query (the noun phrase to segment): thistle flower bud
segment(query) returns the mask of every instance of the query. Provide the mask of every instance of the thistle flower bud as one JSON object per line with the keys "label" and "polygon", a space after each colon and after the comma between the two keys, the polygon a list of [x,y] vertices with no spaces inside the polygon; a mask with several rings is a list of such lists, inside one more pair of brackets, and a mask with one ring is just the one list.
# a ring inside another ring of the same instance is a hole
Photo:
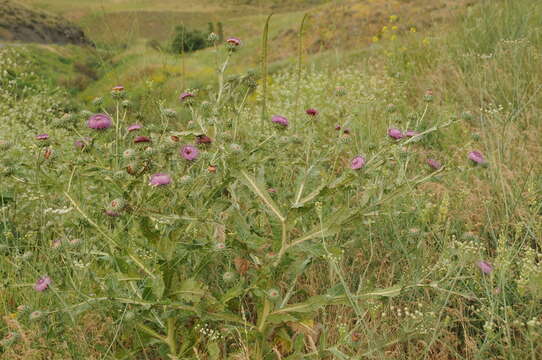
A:
{"label": "thistle flower bud", "polygon": [[175,110],[171,109],[164,109],[163,112],[164,116],[166,116],[168,118],[175,118],[177,116],[177,112]]}
{"label": "thistle flower bud", "polygon": [[109,209],[112,210],[117,211],[121,211],[126,207],[126,203],[124,199],[120,198],[115,198],[117,199],[112,200],[109,205]]}
{"label": "thistle flower bud", "polygon": [[123,100],[121,104],[121,106],[125,109],[127,109],[132,107],[132,102],[129,100]]}
{"label": "thistle flower bud", "polygon": [[136,315],[133,311],[128,311],[125,313],[124,320],[128,322],[129,322],[135,319]]}
{"label": "thistle flower bud", "polygon": [[15,168],[14,167],[7,164],[0,164],[0,175],[5,176],[5,177],[10,176],[15,172]]}
{"label": "thistle flower bud", "polygon": [[430,89],[426,91],[424,95],[424,101],[428,102],[432,102],[434,98],[433,93],[434,92]]}
{"label": "thistle flower bud", "polygon": [[133,175],[135,175],[142,170],[142,166],[139,163],[135,162],[131,162],[126,166],[126,170],[128,174]]}
{"label": "thistle flower bud", "polygon": [[226,46],[229,51],[233,52],[237,50],[241,45],[242,44],[240,39],[235,37],[231,37],[226,40]]}
{"label": "thistle flower bud", "polygon": [[135,157],[136,155],[136,151],[133,149],[126,149],[123,153],[123,157],[127,159],[130,159]]}
{"label": "thistle flower bud", "polygon": [[29,319],[33,321],[37,320],[43,317],[44,315],[44,313],[40,311],[35,311],[29,314]]}
{"label": "thistle flower bud", "polygon": [[9,149],[11,147],[11,143],[9,141],[0,139],[0,151],[4,151]]}
{"label": "thistle flower bud", "polygon": [[5,348],[7,348],[16,342],[17,340],[20,336],[18,333],[14,332],[8,332],[6,336],[0,340],[0,345]]}
{"label": "thistle flower bud", "polygon": [[461,118],[464,120],[469,121],[473,120],[474,116],[473,115],[470,111],[465,111],[461,114]]}
{"label": "thistle flower bud", "polygon": [[208,35],[208,36],[207,40],[212,43],[214,43],[218,41],[219,40],[219,36],[216,33],[212,32]]}
{"label": "thistle flower bud", "polygon": [[99,106],[103,104],[103,97],[95,97],[92,101],[92,105],[97,106]]}
{"label": "thistle flower bud", "polygon": [[86,110],[82,110],[79,114],[79,116],[85,119],[91,116],[92,116],[93,113],[90,111]]}
{"label": "thistle flower bud", "polygon": [[120,170],[113,173],[113,178],[116,180],[122,180],[126,178],[126,173],[123,171]]}
{"label": "thistle flower bud", "polygon": [[54,150],[52,148],[48,147],[44,150],[43,155],[46,160],[49,160],[53,158],[54,156]]}
{"label": "thistle flower bud", "polygon": [[229,150],[234,153],[239,153],[243,150],[242,149],[241,145],[234,143],[233,143],[229,145]]}
{"label": "thistle flower bud", "polygon": [[89,149],[92,144],[93,139],[89,137],[85,137],[85,138],[77,140],[74,142],[74,146],[77,150],[84,151]]}
{"label": "thistle flower bud", "polygon": [[223,281],[227,283],[231,283],[235,281],[237,279],[237,275],[235,272],[231,272],[227,271],[229,272],[225,272],[222,277]]}
{"label": "thistle flower bud", "polygon": [[183,103],[187,104],[191,104],[193,102],[193,98],[196,96],[191,92],[187,92],[183,92],[179,97],[179,100]]}
{"label": "thistle flower bud", "polygon": [[344,87],[340,86],[338,86],[335,90],[335,95],[341,97],[346,95],[346,89]]}
{"label": "thistle flower bud", "polygon": [[122,99],[126,97],[125,91],[123,86],[116,86],[112,89],[111,94],[111,96],[115,99]]}
{"label": "thistle flower bud", "polygon": [[268,290],[267,295],[268,299],[273,302],[279,302],[281,299],[280,291],[278,289],[274,288]]}
{"label": "thistle flower bud", "polygon": [[201,108],[204,110],[209,110],[213,107],[212,106],[211,102],[207,101],[202,101],[201,104]]}
{"label": "thistle flower bud", "polygon": [[189,175],[185,175],[180,178],[180,183],[182,184],[186,184],[184,185],[191,183],[192,181],[192,177]]}

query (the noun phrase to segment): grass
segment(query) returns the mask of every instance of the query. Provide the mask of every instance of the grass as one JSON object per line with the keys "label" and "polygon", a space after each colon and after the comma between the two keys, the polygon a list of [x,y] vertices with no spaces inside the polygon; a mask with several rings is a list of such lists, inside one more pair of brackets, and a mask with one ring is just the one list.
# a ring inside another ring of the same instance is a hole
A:
{"label": "grass", "polygon": [[[323,2],[310,2],[301,10],[289,9],[284,5],[271,9],[259,3],[240,6],[232,3],[221,3],[201,2],[193,7],[191,2],[179,9],[178,3],[164,1],[154,2],[151,9],[147,3],[131,2],[112,2],[101,5],[96,2],[73,2],[69,5],[61,1],[47,2],[53,11],[61,12],[77,21],[101,49],[114,55],[110,63],[109,56],[105,56],[100,74],[107,74],[102,81],[94,82],[79,95],[81,99],[88,102],[108,89],[112,80],[129,88],[140,89],[151,82],[159,97],[185,90],[178,87],[201,88],[212,82],[215,69],[215,56],[212,48],[182,57],[167,52],[174,27],[180,23],[206,31],[209,21],[223,22],[225,36],[235,36],[243,39],[243,46],[233,67],[228,70],[228,74],[235,77],[259,68],[260,56],[260,35],[266,18],[270,11],[275,12],[270,26],[268,58],[271,72],[295,61],[298,46],[297,31],[303,17],[307,13],[305,44],[306,53],[327,58],[353,52],[372,43],[374,38],[381,39],[391,36],[381,31],[388,24],[389,32],[404,33],[414,27],[420,31],[432,24],[451,21],[464,2],[441,0],[433,4],[418,0],[406,3],[398,1],[388,2],[374,1],[362,4],[348,1]],[[159,51],[147,46],[148,41],[153,39],[160,42],[165,50]],[[401,13],[401,18],[396,24],[389,24],[389,16]],[[68,10],[73,8],[78,15],[71,15]],[[397,31],[390,29],[397,24]],[[44,4],[34,1],[34,5]]]}
{"label": "grass", "polygon": [[[401,19],[389,19],[376,44],[362,50],[323,52],[304,59],[300,72],[296,60],[271,73],[265,93],[257,78],[249,76],[206,89],[204,85],[183,103],[170,99],[184,88],[140,86],[136,80],[121,93],[109,91],[111,86],[126,82],[124,66],[98,82],[109,83],[107,93],[95,85],[101,100],[82,105],[34,73],[33,48],[2,48],[0,106],[0,174],[0,254],[3,357],[10,359],[270,359],[293,358],[336,359],[538,359],[542,332],[541,153],[541,27],[534,14],[541,13],[541,4],[527,0],[478,2],[458,20],[415,32],[392,32]],[[197,69],[197,60],[245,66],[246,57],[256,57],[256,39],[236,52],[206,50],[186,59],[186,69]],[[164,55],[142,59],[136,45],[116,60],[132,65],[134,78],[143,65],[173,68],[164,83],[181,76],[178,60]],[[103,132],[86,128],[89,111],[110,113],[114,125]],[[281,114],[291,121],[286,128],[258,118],[265,97],[268,115]],[[270,40],[275,27],[303,17],[300,12],[270,18]],[[123,130],[134,121],[144,125],[137,135],[151,136],[152,143],[134,143],[135,134]],[[389,128],[418,131],[418,135],[394,141],[386,135]],[[149,187],[151,174],[169,173],[171,184]],[[191,162],[178,153],[187,144],[197,145],[199,156]],[[33,290],[37,278],[47,275],[54,281],[45,292]],[[73,147],[73,142],[87,136],[95,139],[83,149]],[[486,161],[476,165],[467,154],[480,150]],[[319,110],[317,117],[298,116],[298,108]],[[351,161],[359,155],[365,159],[362,169],[351,170]],[[212,139],[212,144],[195,144],[203,132]],[[444,166],[436,169],[427,165],[427,159],[436,159]],[[40,133],[49,133],[49,140],[35,140]]]}

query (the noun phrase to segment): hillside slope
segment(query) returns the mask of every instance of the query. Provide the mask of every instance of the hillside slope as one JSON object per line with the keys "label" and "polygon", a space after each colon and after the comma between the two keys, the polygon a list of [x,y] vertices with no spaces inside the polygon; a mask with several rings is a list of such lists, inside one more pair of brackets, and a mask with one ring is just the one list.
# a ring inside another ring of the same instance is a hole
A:
{"label": "hillside slope", "polygon": [[41,11],[37,11],[17,2],[9,0],[0,0],[0,40],[46,43],[89,45],[92,44],[86,37],[82,29],[74,24],[59,16],[51,14]]}

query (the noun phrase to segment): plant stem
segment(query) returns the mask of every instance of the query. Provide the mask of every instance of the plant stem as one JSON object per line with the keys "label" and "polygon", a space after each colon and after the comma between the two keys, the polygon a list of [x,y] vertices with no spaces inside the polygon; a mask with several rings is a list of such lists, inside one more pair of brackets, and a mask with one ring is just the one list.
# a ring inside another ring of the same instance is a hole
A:
{"label": "plant stem", "polygon": [[175,325],[175,318],[169,318],[168,321],[168,332],[166,340],[170,350],[170,353],[174,356],[178,355],[177,354],[177,348],[175,338],[175,334],[176,330]]}
{"label": "plant stem", "polygon": [[267,116],[267,105],[266,101],[267,95],[267,81],[268,69],[267,64],[268,50],[267,46],[268,40],[268,36],[269,22],[273,14],[270,14],[267,18],[265,23],[263,35],[262,40],[262,64],[261,62],[262,70],[263,92],[262,98],[261,121],[262,131],[263,129],[264,123]]}

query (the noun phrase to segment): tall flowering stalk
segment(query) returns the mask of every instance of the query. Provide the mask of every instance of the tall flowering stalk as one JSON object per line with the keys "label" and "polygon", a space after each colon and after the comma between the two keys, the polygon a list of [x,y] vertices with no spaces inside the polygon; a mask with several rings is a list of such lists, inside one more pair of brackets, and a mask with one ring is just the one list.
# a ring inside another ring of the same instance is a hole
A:
{"label": "tall flowering stalk", "polygon": [[268,53],[268,39],[269,23],[271,18],[273,14],[270,14],[267,18],[265,23],[264,30],[262,38],[262,58],[261,63],[262,75],[263,89],[262,96],[261,119],[261,124],[263,129],[265,121],[267,117],[267,87],[268,67],[267,63]]}
{"label": "tall flowering stalk", "polygon": [[304,24],[309,14],[305,13],[300,25],[299,32],[298,55],[298,62],[296,86],[296,92],[295,109],[294,107],[295,115],[295,120],[293,126],[295,130],[296,124],[299,117],[299,105],[301,78],[302,71],[303,51],[303,36]]}

